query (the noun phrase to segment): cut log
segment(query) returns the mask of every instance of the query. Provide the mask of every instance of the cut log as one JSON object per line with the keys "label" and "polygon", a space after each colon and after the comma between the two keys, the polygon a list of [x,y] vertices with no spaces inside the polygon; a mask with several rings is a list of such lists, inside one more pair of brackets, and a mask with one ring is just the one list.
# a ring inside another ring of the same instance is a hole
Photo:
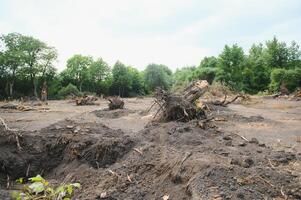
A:
{"label": "cut log", "polygon": [[78,99],[76,99],[76,104],[77,106],[90,105],[97,105],[96,101],[98,100],[97,97],[91,96],[86,96],[82,97]]}
{"label": "cut log", "polygon": [[106,98],[109,102],[109,104],[108,105],[110,110],[121,109],[125,108],[124,107],[124,102],[121,98],[117,97],[108,97]]}

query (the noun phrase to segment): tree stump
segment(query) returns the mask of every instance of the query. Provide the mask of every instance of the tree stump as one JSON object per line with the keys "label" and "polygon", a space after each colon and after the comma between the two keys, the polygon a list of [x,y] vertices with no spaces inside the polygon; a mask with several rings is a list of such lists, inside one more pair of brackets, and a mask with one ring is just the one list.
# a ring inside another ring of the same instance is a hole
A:
{"label": "tree stump", "polygon": [[107,97],[109,98],[105,98],[109,101],[109,104],[108,105],[110,110],[121,109],[125,108],[124,107],[124,101],[119,97]]}
{"label": "tree stump", "polygon": [[206,118],[205,113],[202,109],[197,107],[195,101],[207,91],[209,83],[205,80],[201,80],[191,84],[183,91],[183,95],[175,94],[167,92],[161,89],[157,89],[155,96],[156,98],[155,103],[159,105],[159,108],[154,117],[155,119],[158,114],[158,119],[162,121],[175,121],[173,120],[182,121],[189,121],[193,119],[197,119]]}

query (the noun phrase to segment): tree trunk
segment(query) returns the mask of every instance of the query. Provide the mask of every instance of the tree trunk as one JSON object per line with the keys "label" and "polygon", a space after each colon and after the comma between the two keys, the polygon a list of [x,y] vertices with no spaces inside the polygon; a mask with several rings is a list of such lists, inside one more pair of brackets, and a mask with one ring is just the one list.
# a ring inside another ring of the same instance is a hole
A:
{"label": "tree trunk", "polygon": [[13,95],[13,91],[14,81],[13,81],[9,83],[9,96],[12,97]]}
{"label": "tree trunk", "polygon": [[33,95],[34,97],[38,97],[37,93],[36,86],[35,76],[31,76],[32,88]]}
{"label": "tree trunk", "polygon": [[36,97],[38,97],[37,90],[36,81],[34,79],[33,83],[34,95]]}
{"label": "tree trunk", "polygon": [[82,82],[80,82],[79,89],[81,93],[82,91]]}

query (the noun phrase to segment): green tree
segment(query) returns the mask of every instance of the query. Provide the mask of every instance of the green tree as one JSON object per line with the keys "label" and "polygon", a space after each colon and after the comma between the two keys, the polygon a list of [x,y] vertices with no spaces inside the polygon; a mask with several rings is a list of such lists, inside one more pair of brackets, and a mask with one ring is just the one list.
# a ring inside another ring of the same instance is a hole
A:
{"label": "green tree", "polygon": [[167,66],[158,64],[149,64],[145,70],[144,75],[144,79],[147,89],[151,91],[154,91],[155,88],[160,87],[166,90],[170,88],[172,84],[172,72]]}
{"label": "green tree", "polygon": [[288,49],[289,59],[288,57],[289,63],[289,68],[301,68],[301,53],[299,45],[294,41],[293,42],[292,40],[291,45]]}
{"label": "green tree", "polygon": [[210,57],[204,57],[201,62],[199,66],[199,67],[208,68],[216,68],[218,65],[218,59],[216,57],[212,56]]}
{"label": "green tree", "polygon": [[207,80],[209,84],[212,84],[214,80],[219,69],[214,67],[215,68],[209,67],[200,67],[196,69],[194,73],[194,79],[203,80]]}
{"label": "green tree", "polygon": [[236,45],[230,46],[226,45],[224,48],[223,52],[220,54],[218,59],[219,63],[218,64],[220,69],[217,74],[217,79],[222,82],[223,82],[229,86],[233,89],[237,90],[241,90],[242,86],[242,72],[244,68],[245,64],[245,56],[242,48],[235,44]]}
{"label": "green tree", "polygon": [[130,76],[131,80],[131,92],[130,96],[134,96],[143,94],[144,93],[143,82],[142,74],[136,69],[132,67],[127,67],[127,70]]}
{"label": "green tree", "polygon": [[117,94],[122,97],[127,96],[129,91],[131,90],[132,80],[131,81],[131,76],[127,68],[124,64],[119,61],[117,61],[114,65],[112,71],[112,76],[113,80],[112,81],[112,85],[113,93],[116,94]]}
{"label": "green tree", "polygon": [[277,38],[275,36],[273,39],[266,42],[266,45],[267,47],[265,51],[265,59],[264,57],[267,66],[271,68],[285,68],[288,66],[289,58],[289,51],[287,47],[285,42],[279,42]]}
{"label": "green tree", "polygon": [[47,45],[43,42],[30,36],[22,36],[21,39],[21,47],[24,54],[24,61],[25,65],[22,71],[24,76],[29,77],[30,80],[32,85],[32,91],[33,95],[37,97],[37,77],[41,71],[41,62],[44,58],[44,54],[48,49]]}
{"label": "green tree", "polygon": [[110,75],[110,68],[108,64],[100,58],[95,61],[93,61],[89,68],[89,79],[91,83],[90,83],[93,89],[93,92],[102,93],[103,89],[100,87],[104,87],[103,83]]}
{"label": "green tree", "polygon": [[265,50],[262,44],[253,44],[249,51],[249,55],[247,57],[246,63],[247,63],[242,73],[243,81],[243,86],[242,90],[249,93],[256,93],[260,91],[263,91],[267,89],[270,81],[270,71],[264,60],[264,50]]}
{"label": "green tree", "polygon": [[8,33],[10,34],[0,36],[0,39],[3,43],[5,49],[2,53],[0,61],[1,62],[2,70],[6,74],[9,83],[9,96],[12,97],[13,95],[13,90],[17,74],[19,73],[20,69],[23,65],[23,54],[21,46],[21,41],[22,35],[21,35],[17,33]]}
{"label": "green tree", "polygon": [[84,81],[87,81],[89,77],[89,72],[88,70],[91,65],[92,65],[93,61],[92,57],[88,56],[85,56],[77,54],[70,58],[67,62],[67,67],[65,71],[61,74],[74,82],[73,83],[77,84],[78,87],[80,92],[82,92],[82,88]]}

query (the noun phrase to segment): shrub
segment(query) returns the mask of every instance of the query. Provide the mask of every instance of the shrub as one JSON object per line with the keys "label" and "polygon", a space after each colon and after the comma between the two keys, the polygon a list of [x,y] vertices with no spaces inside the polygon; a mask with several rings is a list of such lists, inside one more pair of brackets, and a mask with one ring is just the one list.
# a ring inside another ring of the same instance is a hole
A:
{"label": "shrub", "polygon": [[[36,199],[51,200],[56,199],[71,200],[71,198],[74,194],[74,189],[76,189],[80,188],[80,183],[62,184],[57,187],[53,187],[50,185],[48,181],[47,181],[39,175],[35,177],[29,178],[30,184],[24,186],[21,192],[15,192],[13,195],[14,199],[19,200],[24,200],[22,199],[31,200],[38,200]],[[16,181],[21,184],[25,183],[23,178],[20,178]]]}
{"label": "shrub", "polygon": [[269,86],[270,90],[273,92],[278,92],[281,84],[283,83],[288,90],[289,92],[293,92],[295,90],[300,86],[301,82],[301,70],[299,69],[291,69],[287,70],[283,69],[274,69],[271,73],[271,82]]}
{"label": "shrub", "polygon": [[77,88],[77,87],[70,83],[65,87],[61,88],[58,93],[58,98],[65,98],[70,95],[78,96],[82,96],[82,95]]}

